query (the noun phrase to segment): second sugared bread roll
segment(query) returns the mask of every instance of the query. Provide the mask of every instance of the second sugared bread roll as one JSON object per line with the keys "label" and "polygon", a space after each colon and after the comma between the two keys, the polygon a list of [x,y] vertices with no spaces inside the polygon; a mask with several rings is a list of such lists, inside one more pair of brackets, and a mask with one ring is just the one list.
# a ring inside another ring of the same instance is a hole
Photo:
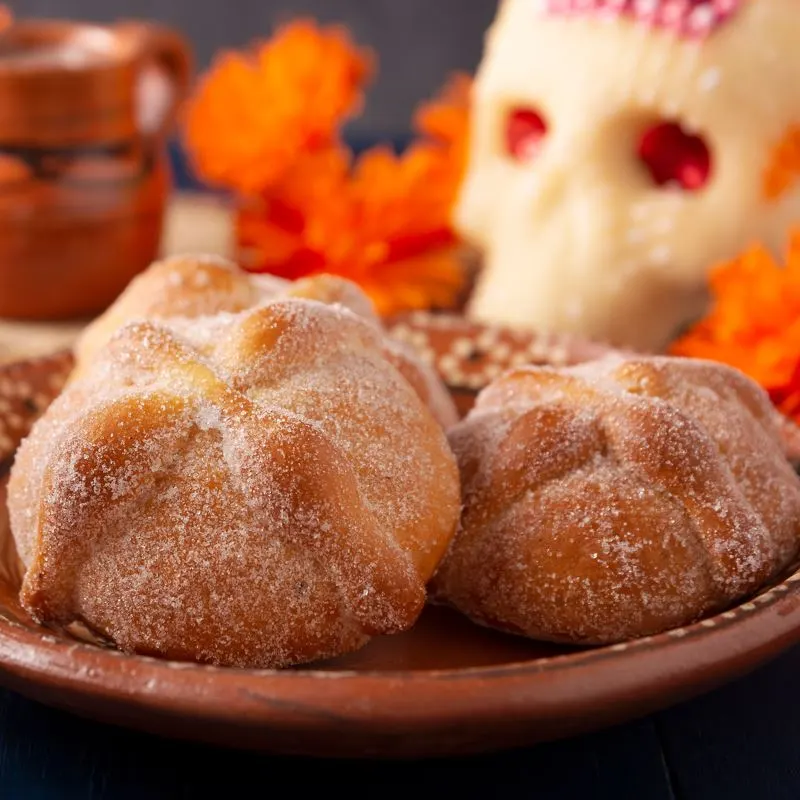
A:
{"label": "second sugared bread roll", "polygon": [[470,415],[451,431],[450,440],[462,469],[464,511],[461,528],[434,582],[434,596],[480,623],[538,639],[589,644],[617,642],[684,625],[739,601],[781,572],[797,556],[800,539],[800,483],[783,454],[778,415],[761,389],[741,373],[717,364],[661,357],[628,359],[611,357],[589,364],[566,369],[522,368],[509,373],[484,390]]}
{"label": "second sugared bread roll", "polygon": [[347,309],[304,299],[276,299],[251,310],[196,319],[130,322],[111,335],[39,421],[18,452],[8,489],[12,529],[26,572],[21,594],[23,605],[41,622],[61,627],[78,620],[125,651],[241,667],[281,667],[341,654],[361,647],[372,636],[405,630],[415,622],[425,602],[425,589],[455,531],[460,509],[458,470],[442,430],[410,385],[385,357],[382,332]]}

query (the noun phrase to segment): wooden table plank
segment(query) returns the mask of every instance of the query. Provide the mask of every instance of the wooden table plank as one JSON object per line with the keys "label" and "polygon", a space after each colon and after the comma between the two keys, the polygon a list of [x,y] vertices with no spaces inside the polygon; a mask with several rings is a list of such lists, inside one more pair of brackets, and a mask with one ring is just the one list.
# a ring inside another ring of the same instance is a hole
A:
{"label": "wooden table plank", "polygon": [[[674,800],[668,784],[654,727],[649,720],[590,736],[531,749],[472,758],[411,763],[314,761],[279,758],[250,753],[225,751],[152,737],[88,722],[35,704],[10,693],[0,693],[0,795],[6,800],[29,800],[33,798],[145,798],[248,797],[269,792],[272,787],[288,786],[292,796],[328,796],[337,785],[356,795],[384,796],[386,787],[394,790],[388,796],[459,798],[536,798],[540,800]],[[246,790],[246,784],[254,784],[258,791]]]}
{"label": "wooden table plank", "polygon": [[797,687],[800,670],[800,647],[796,647],[777,660],[742,680],[658,715],[657,724],[675,783],[676,793],[681,798],[738,800],[797,800],[800,796],[800,698]]}

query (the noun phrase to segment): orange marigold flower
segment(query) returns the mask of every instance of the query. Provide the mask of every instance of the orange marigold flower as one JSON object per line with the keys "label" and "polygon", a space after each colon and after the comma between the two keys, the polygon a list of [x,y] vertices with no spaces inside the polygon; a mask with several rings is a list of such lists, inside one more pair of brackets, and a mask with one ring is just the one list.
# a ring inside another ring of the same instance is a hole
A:
{"label": "orange marigold flower", "polygon": [[272,192],[256,197],[241,199],[236,219],[236,237],[239,249],[239,258],[243,266],[251,271],[272,273],[292,280],[320,271],[323,265],[322,256],[309,248],[307,241],[307,228],[314,209],[332,211],[342,199],[348,183],[351,167],[349,151],[339,147],[332,147],[301,158]]}
{"label": "orange marigold flower", "polygon": [[344,29],[338,27],[320,28],[310,21],[300,20],[281,28],[271,40],[257,46],[248,54],[229,52],[221,55],[201,82],[186,109],[185,130],[187,147],[199,176],[209,182],[246,194],[263,193],[280,181],[300,156],[330,146],[337,139],[340,126],[348,116],[358,111],[363,100],[363,90],[372,70],[372,56],[368,51],[355,47]]}
{"label": "orange marigold flower", "polygon": [[671,350],[673,354],[719,361],[739,369],[762,385],[769,393],[774,403],[786,414],[800,421],[800,230],[790,238],[785,265],[779,264],[763,246],[753,245],[738,258],[715,269],[712,273],[710,284],[713,300],[709,314],[673,345]]}
{"label": "orange marigold flower", "polygon": [[292,176],[299,180],[283,192],[250,204],[239,213],[237,224],[241,260],[249,270],[269,272],[291,279],[322,272],[339,275],[358,283],[371,298],[379,314],[389,314],[405,310],[453,306],[463,284],[464,274],[455,240],[446,217],[428,199],[431,170],[439,164],[425,148],[413,148],[401,157],[379,147],[364,154],[349,172],[341,173],[342,161],[335,156],[316,162],[314,189],[302,180],[301,171]]}
{"label": "orange marigold flower", "polygon": [[304,20],[287,26],[249,55],[223,54],[205,78],[186,110],[187,147],[201,178],[233,190],[238,194],[237,239],[240,260],[248,270],[274,273],[292,279],[324,271],[354,280],[370,295],[380,313],[454,306],[466,278],[450,219],[466,161],[471,80],[466,76],[456,75],[439,98],[421,108],[416,120],[418,140],[401,156],[385,148],[375,148],[356,160],[341,142],[341,128],[347,116],[358,109],[372,64],[367,52],[357,49],[339,27],[323,30]]}
{"label": "orange marigold flower", "polygon": [[257,201],[248,201],[238,216],[237,227],[240,258],[249,270],[274,273],[290,279],[321,272],[340,275],[356,282],[369,294],[379,313],[386,315],[407,310],[452,307],[457,301],[466,279],[459,246],[451,226],[451,213],[464,169],[468,126],[468,80],[461,77],[447,87],[441,99],[424,107],[416,125],[422,137],[399,156],[387,147],[375,147],[353,162],[346,150],[336,146],[300,157],[281,182]]}

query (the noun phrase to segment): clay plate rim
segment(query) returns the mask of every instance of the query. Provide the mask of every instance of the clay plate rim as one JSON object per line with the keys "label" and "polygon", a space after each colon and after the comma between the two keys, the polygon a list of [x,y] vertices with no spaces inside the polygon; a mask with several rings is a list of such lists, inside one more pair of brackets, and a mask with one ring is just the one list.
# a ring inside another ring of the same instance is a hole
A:
{"label": "clay plate rim", "polygon": [[330,668],[281,671],[237,670],[130,655],[67,638],[61,633],[18,621],[18,612],[8,598],[0,597],[0,683],[29,697],[95,719],[180,738],[298,755],[365,757],[423,757],[483,752],[570,736],[628,720],[682,701],[751,671],[800,641],[800,567],[795,566],[784,580],[737,607],[684,628],[614,646],[482,666],[397,671]]}
{"label": "clay plate rim", "polygon": [[[416,757],[481,752],[560,738],[628,720],[690,698],[751,671],[800,640],[800,571],[745,604],[693,625],[619,645],[495,666],[409,671],[238,670],[134,656],[88,644],[59,639],[53,632],[36,632],[6,618],[0,619],[0,680],[20,693],[98,719],[208,742],[314,756]],[[93,705],[104,700],[112,704],[108,712]],[[178,727],[164,724],[165,716],[180,720]],[[289,732],[301,735],[299,740],[282,737]]]}

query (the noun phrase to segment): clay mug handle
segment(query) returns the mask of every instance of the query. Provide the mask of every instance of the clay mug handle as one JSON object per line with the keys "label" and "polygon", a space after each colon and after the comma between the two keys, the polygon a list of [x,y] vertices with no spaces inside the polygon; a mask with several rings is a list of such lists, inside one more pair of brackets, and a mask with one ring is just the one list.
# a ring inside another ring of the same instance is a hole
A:
{"label": "clay mug handle", "polygon": [[[133,21],[119,23],[114,30],[130,41],[135,63],[139,70],[138,105],[140,126],[143,133],[149,137],[160,138],[166,135],[176,120],[179,108],[189,89],[192,71],[192,57],[187,41],[173,29],[151,22]],[[160,91],[161,97],[155,105],[156,111],[148,110],[148,95],[156,97]]]}

